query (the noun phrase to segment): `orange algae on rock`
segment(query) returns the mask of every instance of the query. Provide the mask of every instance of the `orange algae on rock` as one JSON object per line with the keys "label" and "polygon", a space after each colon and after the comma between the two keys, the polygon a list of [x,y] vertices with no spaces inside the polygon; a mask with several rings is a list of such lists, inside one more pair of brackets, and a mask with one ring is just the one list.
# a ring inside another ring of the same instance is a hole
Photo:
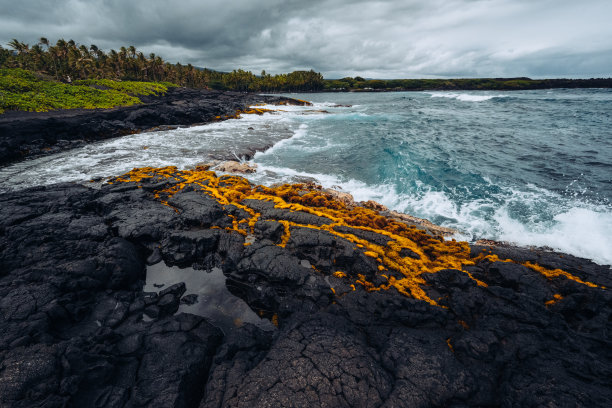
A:
{"label": "orange algae on rock", "polygon": [[[135,169],[117,178],[113,182],[139,182],[151,178],[169,181],[172,186],[153,191],[154,197],[163,204],[170,205],[168,200],[188,185],[212,198],[226,208],[230,206],[243,210],[249,217],[240,220],[228,213],[233,225],[225,229],[253,238],[255,225],[262,215],[246,204],[244,200],[256,200],[272,202],[275,208],[292,212],[299,211],[324,218],[329,222],[321,225],[303,224],[282,219],[265,219],[261,221],[276,221],[284,227],[278,246],[285,247],[291,242],[291,228],[302,228],[323,231],[346,240],[354,245],[354,249],[364,254],[375,266],[375,272],[387,282],[376,285],[365,276],[336,271],[332,276],[352,281],[349,286],[356,290],[354,283],[358,284],[367,291],[378,291],[393,288],[405,295],[438,306],[437,302],[428,296],[425,290],[427,284],[422,275],[426,273],[436,273],[445,269],[454,269],[463,272],[479,286],[486,287],[486,283],[477,279],[463,267],[485,259],[492,262],[501,261],[496,255],[482,253],[475,257],[471,257],[468,243],[433,236],[408,224],[380,215],[377,210],[361,207],[348,207],[328,193],[304,184],[286,184],[274,187],[254,186],[247,180],[238,176],[217,176],[214,172],[198,168],[194,170],[179,170],[173,166],[161,168],[145,168]],[[561,275],[591,287],[598,287],[592,283],[584,281],[562,270],[551,270],[527,261],[524,265],[550,279]],[[357,233],[361,231],[378,234],[389,239],[386,244],[375,243],[346,231],[346,227],[350,227]],[[412,256],[400,255],[408,249]],[[515,262],[509,259],[502,262]]]}

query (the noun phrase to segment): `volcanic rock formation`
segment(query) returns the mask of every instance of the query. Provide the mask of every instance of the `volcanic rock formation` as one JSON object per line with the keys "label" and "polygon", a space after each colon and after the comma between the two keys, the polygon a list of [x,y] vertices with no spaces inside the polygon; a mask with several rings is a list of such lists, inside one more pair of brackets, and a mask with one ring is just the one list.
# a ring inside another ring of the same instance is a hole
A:
{"label": "volcanic rock formation", "polygon": [[[446,240],[366,207],[348,207],[325,192],[302,185],[255,186],[238,176],[220,176],[205,170],[180,171],[171,167],[159,169],[136,169],[98,188],[65,184],[0,195],[0,406],[205,407],[263,407],[570,406],[605,407],[612,403],[610,326],[612,305],[610,269],[576,257],[539,250],[476,245]],[[233,294],[245,300],[255,312],[275,324],[274,331],[245,323],[224,333],[205,317],[177,312],[186,285],[179,283],[156,292],[143,292],[146,266],[160,262],[203,270],[221,267]]]}

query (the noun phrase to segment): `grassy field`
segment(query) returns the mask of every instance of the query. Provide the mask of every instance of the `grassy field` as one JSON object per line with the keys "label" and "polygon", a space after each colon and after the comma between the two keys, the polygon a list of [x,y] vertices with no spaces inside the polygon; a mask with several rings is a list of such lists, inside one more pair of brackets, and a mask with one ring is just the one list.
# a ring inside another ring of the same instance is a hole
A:
{"label": "grassy field", "polygon": [[32,72],[21,69],[0,69],[0,114],[7,110],[35,111],[40,112],[58,109],[71,109],[80,108],[85,109],[108,108],[120,106],[128,106],[142,103],[138,96],[166,94],[168,88],[176,85],[169,83],[102,80],[88,80],[76,81],[71,84],[67,84],[43,78]]}

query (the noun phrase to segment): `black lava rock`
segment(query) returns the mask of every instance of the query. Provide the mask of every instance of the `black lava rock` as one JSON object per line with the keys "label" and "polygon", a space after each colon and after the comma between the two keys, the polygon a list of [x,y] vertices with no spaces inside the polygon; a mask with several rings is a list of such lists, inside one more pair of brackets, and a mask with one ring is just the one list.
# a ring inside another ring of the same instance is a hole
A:
{"label": "black lava rock", "polygon": [[[278,245],[285,231],[277,220],[296,220],[317,226],[328,225],[321,217],[271,208],[269,204],[258,204],[262,215],[254,227],[255,242],[245,246],[245,236],[225,229],[239,212],[188,191],[174,195],[171,203],[181,209],[179,213],[153,199],[153,184],[164,182],[150,180],[137,189],[134,183],[106,185],[99,190],[64,184],[0,195],[0,406],[15,407],[268,407],[563,406],[607,407],[612,405],[612,359],[611,348],[612,294],[610,269],[582,259],[546,251],[507,247],[472,247],[474,256],[483,250],[520,263],[500,262],[484,258],[462,270],[449,269],[423,274],[421,287],[438,305],[404,296],[394,288],[372,292],[356,282],[362,278],[381,285],[384,281],[374,259],[345,238],[315,228],[293,227],[286,246]],[[145,264],[162,261],[182,266],[215,265],[229,278],[231,292],[241,297],[258,314],[279,327],[272,332],[247,323],[225,334],[205,317],[177,312],[186,285],[180,282],[157,293],[144,293]],[[559,268],[600,287],[589,286],[561,275],[549,278],[521,264],[528,261],[550,268]],[[384,246],[388,237],[343,226],[342,231]],[[131,117],[137,123],[150,113]],[[415,253],[401,253],[402,257],[415,258]]]}

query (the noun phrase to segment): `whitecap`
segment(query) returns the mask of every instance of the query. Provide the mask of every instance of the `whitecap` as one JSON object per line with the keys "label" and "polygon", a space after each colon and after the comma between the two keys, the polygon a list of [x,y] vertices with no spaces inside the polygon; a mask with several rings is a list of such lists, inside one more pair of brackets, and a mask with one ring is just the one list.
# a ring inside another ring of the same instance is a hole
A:
{"label": "whitecap", "polygon": [[455,99],[460,101],[473,102],[480,102],[490,100],[496,98],[502,98],[507,96],[505,95],[491,95],[464,93],[440,92],[430,92],[431,98],[446,98]]}

